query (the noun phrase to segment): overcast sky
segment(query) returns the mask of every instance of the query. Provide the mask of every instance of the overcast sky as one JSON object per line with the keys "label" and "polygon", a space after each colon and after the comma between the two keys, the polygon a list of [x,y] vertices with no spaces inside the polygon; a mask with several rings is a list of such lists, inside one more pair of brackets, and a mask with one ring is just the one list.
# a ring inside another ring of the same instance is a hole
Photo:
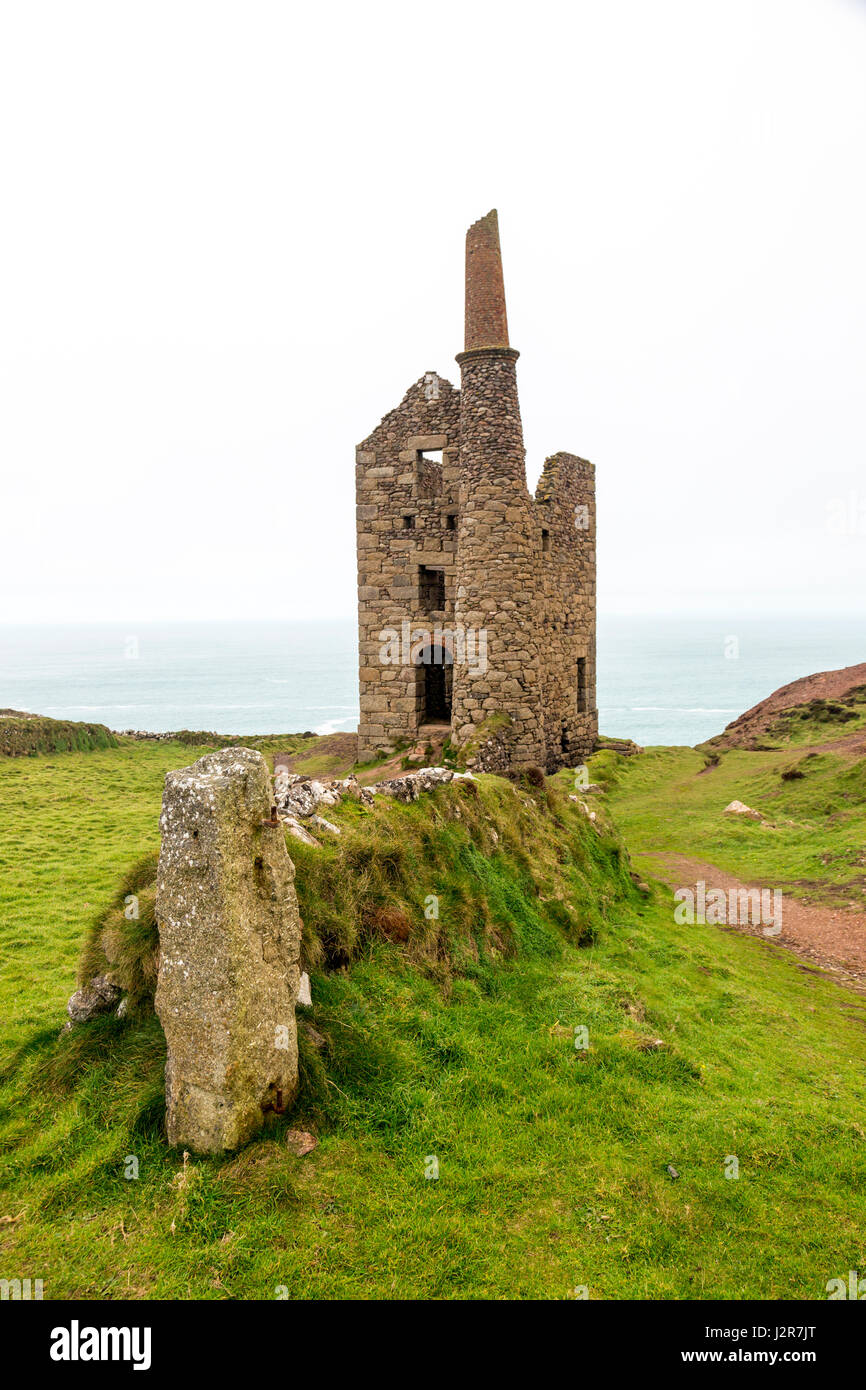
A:
{"label": "overcast sky", "polygon": [[111,3],[6,3],[0,23],[0,489],[0,619],[17,621],[350,616],[355,605],[354,447],[426,369],[460,380],[454,356],[462,347],[464,229],[495,205],[499,212],[512,343],[522,351],[518,369],[531,486],[547,453],[565,448],[596,462],[599,500],[599,608],[606,613],[863,613],[866,588],[866,3],[856,0],[599,0],[425,4]]}

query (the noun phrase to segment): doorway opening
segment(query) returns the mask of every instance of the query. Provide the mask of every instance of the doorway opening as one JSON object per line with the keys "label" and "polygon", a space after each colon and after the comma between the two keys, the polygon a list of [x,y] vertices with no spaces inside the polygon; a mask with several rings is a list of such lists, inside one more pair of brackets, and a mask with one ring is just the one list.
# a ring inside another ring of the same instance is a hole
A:
{"label": "doorway opening", "polygon": [[452,689],[453,667],[452,654],[444,645],[430,644],[422,648],[417,657],[420,701],[420,724],[450,723],[452,706]]}

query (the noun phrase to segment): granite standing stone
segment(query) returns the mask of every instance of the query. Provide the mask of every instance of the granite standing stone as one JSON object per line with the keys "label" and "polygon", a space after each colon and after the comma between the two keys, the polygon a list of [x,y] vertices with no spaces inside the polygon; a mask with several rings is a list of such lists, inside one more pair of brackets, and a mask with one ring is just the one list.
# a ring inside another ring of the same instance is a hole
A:
{"label": "granite standing stone", "polygon": [[298,1068],[295,1005],[299,983],[300,920],[294,885],[294,868],[286,848],[284,827],[272,815],[270,777],[261,753],[235,747],[207,755],[189,767],[166,775],[162,814],[156,909],[160,938],[160,962],[155,1004],[169,1046],[166,1068],[167,1131],[169,1142],[200,1152],[219,1152],[239,1146],[257,1130],[267,1109],[283,1109],[296,1093]]}

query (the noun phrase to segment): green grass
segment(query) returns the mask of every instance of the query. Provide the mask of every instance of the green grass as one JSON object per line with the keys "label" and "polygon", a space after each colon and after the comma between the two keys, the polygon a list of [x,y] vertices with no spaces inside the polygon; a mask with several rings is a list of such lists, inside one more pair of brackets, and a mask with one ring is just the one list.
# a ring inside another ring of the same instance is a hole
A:
{"label": "green grass", "polygon": [[[632,888],[627,857],[604,824],[598,834],[572,802],[564,775],[538,790],[484,777],[476,794],[448,787],[411,805],[340,806],[341,838],[314,850],[288,841],[296,862],[315,1006],[302,1014],[326,1042],[318,1051],[302,1028],[302,1092],[296,1108],[234,1157],[184,1160],[162,1137],[162,1034],[152,1013],[125,1022],[109,1017],[57,1039],[82,949],[131,865],[155,850],[163,773],[192,760],[199,750],[166,743],[3,763],[0,767],[3,1067],[0,1077],[0,1214],[19,1218],[0,1226],[0,1275],[44,1278],[46,1297],[274,1298],[283,1285],[292,1297],[568,1297],[583,1284],[594,1298],[824,1298],[826,1280],[866,1264],[865,1002],[766,944],[700,927],[677,927],[666,891],[643,897]],[[853,842],[863,803],[858,773],[841,759],[790,783],[776,775],[792,754],[725,754],[718,769],[699,776],[701,753],[655,749],[640,759],[610,759],[609,801],[632,849],[672,847],[714,860],[715,812],[736,794],[770,814],[794,809],[827,853]],[[282,1141],[287,1126],[313,1129],[321,1142],[311,1155],[297,1160]],[[733,857],[737,839],[776,833],[722,822],[719,848]],[[811,840],[784,840],[784,862],[801,877]],[[404,943],[386,939],[400,912],[412,928]],[[429,892],[441,898],[438,922],[422,915]],[[823,797],[839,807],[830,826],[817,807]],[[574,1028],[588,1028],[589,1050],[575,1050]],[[727,1156],[738,1157],[740,1179],[725,1179]],[[424,1178],[429,1155],[439,1158],[439,1180]]]}
{"label": "green grass", "polygon": [[[681,748],[649,748],[639,759],[618,758],[612,772],[606,764],[596,770],[597,760],[610,760],[610,754],[598,754],[590,763],[590,773],[609,790],[606,800],[633,854],[643,856],[648,867],[659,866],[659,854],[676,853],[704,861],[747,880],[829,905],[866,907],[866,760],[831,752],[808,754],[790,746],[772,752],[727,751],[715,767],[706,768],[703,751]],[[767,824],[724,814],[724,808],[735,798],[764,814]],[[801,775],[790,781],[782,775],[793,770]]]}

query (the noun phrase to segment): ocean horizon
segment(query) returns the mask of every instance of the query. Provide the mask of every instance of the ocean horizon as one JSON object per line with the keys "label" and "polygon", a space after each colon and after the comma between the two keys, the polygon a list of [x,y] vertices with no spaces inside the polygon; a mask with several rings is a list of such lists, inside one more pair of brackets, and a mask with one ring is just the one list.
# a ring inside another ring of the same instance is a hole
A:
{"label": "ocean horizon", "polygon": [[[358,721],[356,626],[354,619],[290,621],[217,621],[0,627],[0,706],[54,717],[103,723],[117,731],[130,729],[165,732],[186,728],[239,735],[351,731]],[[761,618],[735,619],[598,617],[598,691],[600,732],[630,738],[641,744],[693,745],[721,731],[731,720],[782,685],[800,677],[866,660],[866,618]]]}

